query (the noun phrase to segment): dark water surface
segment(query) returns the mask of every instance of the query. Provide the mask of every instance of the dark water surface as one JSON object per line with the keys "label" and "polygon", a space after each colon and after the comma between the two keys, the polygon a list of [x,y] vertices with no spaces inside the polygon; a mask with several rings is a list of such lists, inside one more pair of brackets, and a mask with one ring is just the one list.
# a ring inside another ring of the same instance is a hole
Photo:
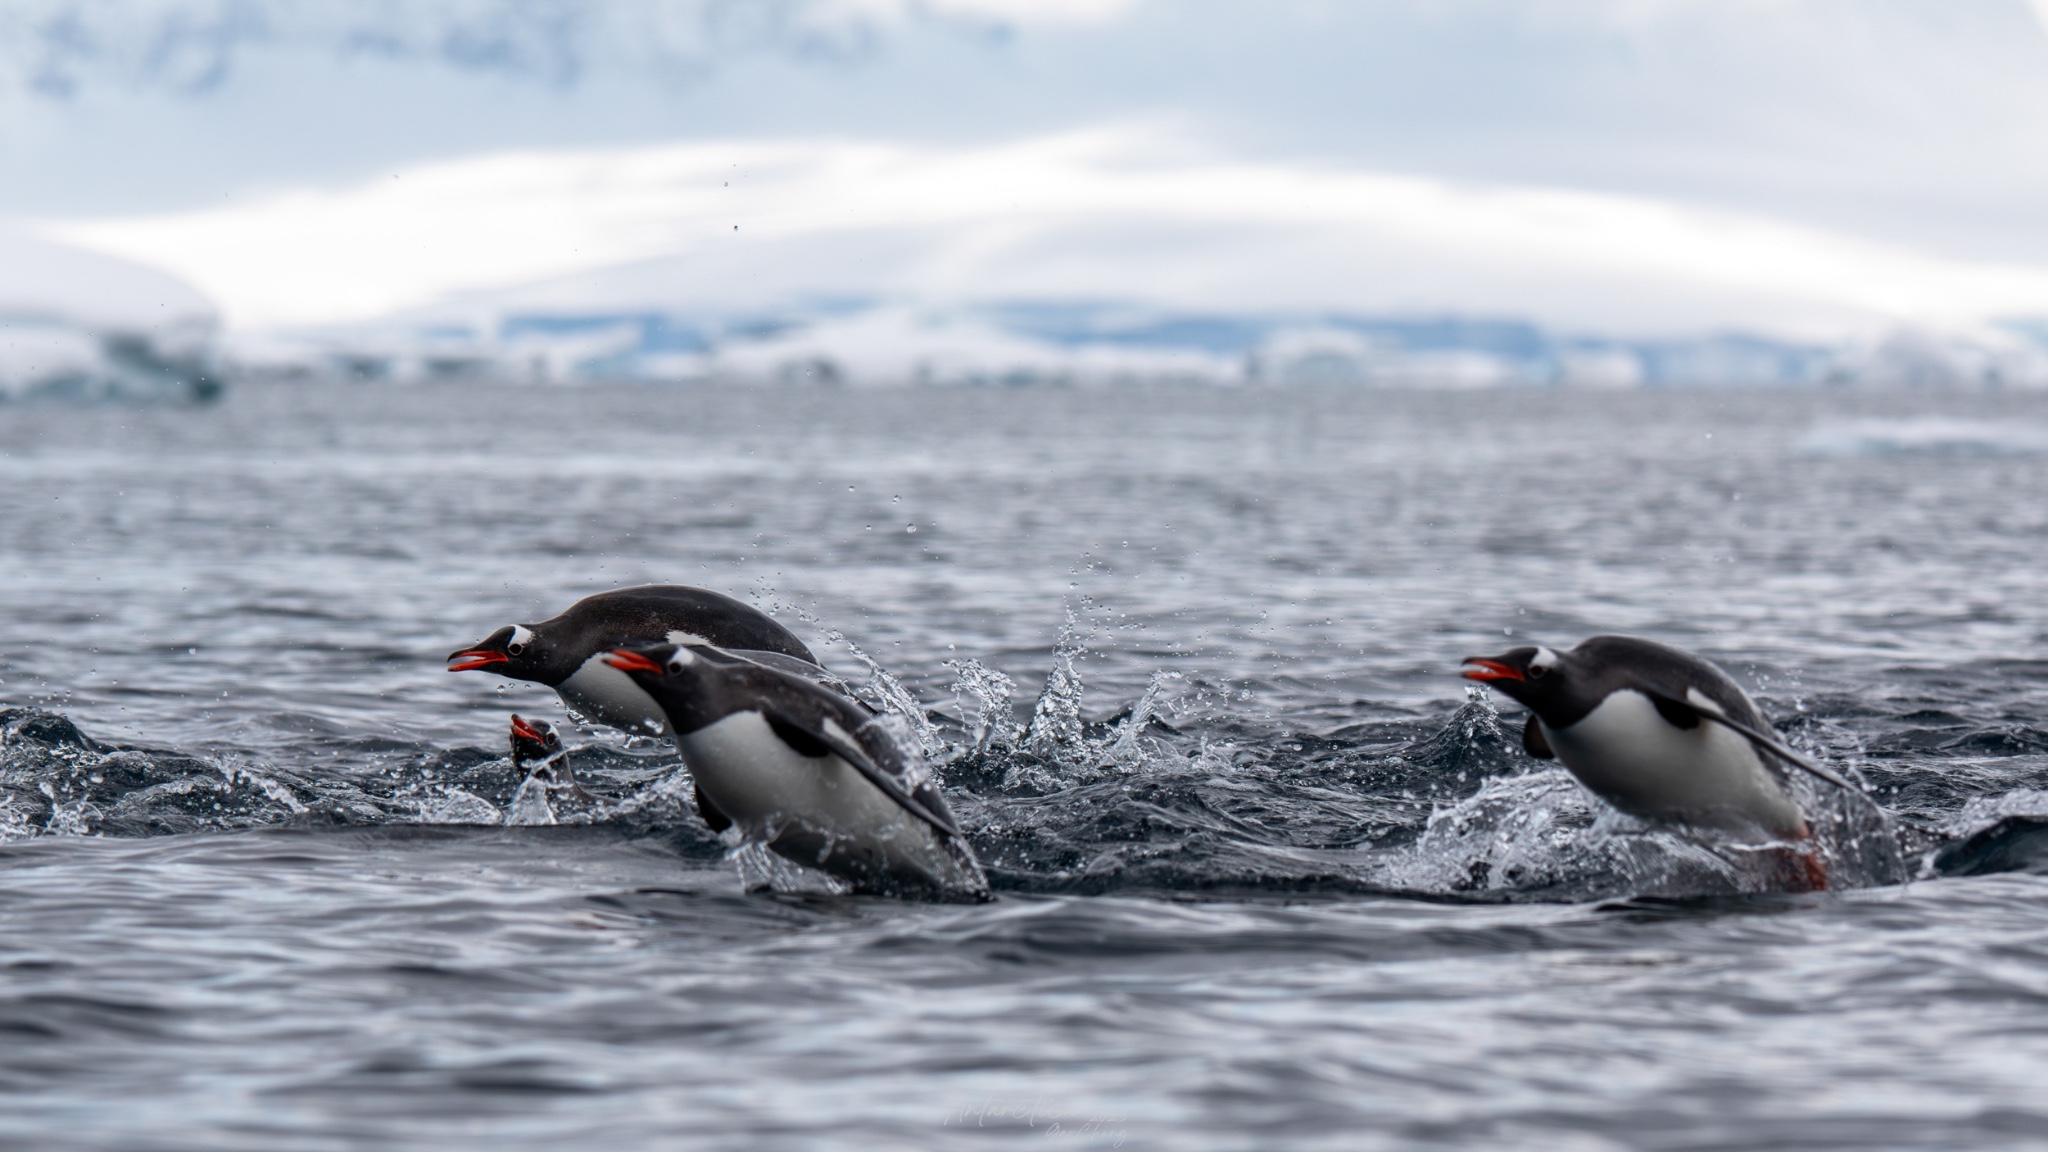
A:
{"label": "dark water surface", "polygon": [[[1544,1148],[2037,1147],[2048,1141],[2048,396],[1685,394],[610,389],[583,391],[243,386],[213,409],[0,407],[0,1145],[40,1148],[707,1147]],[[451,648],[619,583],[704,583],[772,609],[875,703],[909,709],[1000,894],[990,905],[934,907],[837,895],[740,854],[697,827],[675,762],[594,728],[571,736],[594,802],[535,811],[503,756],[507,711],[563,719],[550,691],[440,670]],[[1839,891],[1777,896],[1764,852],[1633,825],[1518,749],[1519,715],[1468,696],[1454,670],[1465,654],[1632,631],[1703,652],[1742,679],[1787,738],[1868,786],[1866,795],[1807,793]]]}

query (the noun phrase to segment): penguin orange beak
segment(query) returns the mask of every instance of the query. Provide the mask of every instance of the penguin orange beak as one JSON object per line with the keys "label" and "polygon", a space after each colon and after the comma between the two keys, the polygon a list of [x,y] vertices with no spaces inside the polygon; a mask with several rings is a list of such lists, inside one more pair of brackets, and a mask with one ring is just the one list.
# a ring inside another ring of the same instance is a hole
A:
{"label": "penguin orange beak", "polygon": [[1526,677],[1523,671],[1496,660],[1484,658],[1466,658],[1462,664],[1475,666],[1461,673],[1463,678],[1484,683],[1504,680],[1523,681]]}
{"label": "penguin orange beak", "polygon": [[485,649],[474,649],[457,652],[448,657],[447,672],[461,672],[481,669],[497,663],[509,662],[510,656],[504,652]]}
{"label": "penguin orange beak", "polygon": [[663,669],[661,665],[638,653],[623,649],[614,649],[602,657],[605,663],[620,670],[630,672],[636,671],[662,673]]}
{"label": "penguin orange beak", "polygon": [[545,738],[541,732],[515,713],[511,717],[511,729],[514,735],[537,742],[545,743]]}

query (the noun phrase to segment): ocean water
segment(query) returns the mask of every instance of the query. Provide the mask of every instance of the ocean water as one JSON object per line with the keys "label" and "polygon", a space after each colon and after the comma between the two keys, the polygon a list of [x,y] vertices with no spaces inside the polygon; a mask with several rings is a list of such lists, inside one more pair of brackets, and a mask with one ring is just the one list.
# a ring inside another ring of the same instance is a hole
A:
{"label": "ocean water", "polygon": [[[241,384],[212,407],[13,405],[0,412],[0,1147],[199,1148],[2004,1148],[2048,1145],[2048,396],[2018,395],[1121,390],[525,389]],[[998,893],[990,904],[937,906],[841,895],[697,827],[673,759],[569,720],[546,689],[441,670],[450,649],[606,587],[655,581],[705,584],[770,609],[927,746]],[[1456,678],[1462,656],[1610,631],[1636,632],[1708,654],[1744,683],[1788,740],[1857,780],[1858,794],[1807,790],[1837,890],[1778,895],[1767,853],[1628,822],[1519,749],[1519,716]],[[592,801],[537,804],[503,758],[509,711],[563,723]]]}

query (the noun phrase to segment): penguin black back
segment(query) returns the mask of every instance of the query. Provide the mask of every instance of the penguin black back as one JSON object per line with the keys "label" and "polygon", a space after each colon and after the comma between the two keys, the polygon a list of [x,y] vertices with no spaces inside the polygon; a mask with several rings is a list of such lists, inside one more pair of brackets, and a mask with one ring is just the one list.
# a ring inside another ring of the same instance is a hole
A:
{"label": "penguin black back", "polygon": [[586,597],[555,617],[534,624],[505,626],[478,643],[449,655],[449,671],[489,670],[504,676],[559,687],[596,654],[611,648],[671,641],[773,653],[814,666],[819,663],[807,647],[785,627],[749,605],[707,589],[673,585],[653,585],[607,591]]}
{"label": "penguin black back", "polygon": [[851,731],[867,723],[874,715],[864,707],[838,693],[778,669],[767,667],[714,646],[689,647],[668,644],[628,649],[662,667],[658,674],[641,669],[635,678],[664,708],[676,733],[687,735],[737,712],[764,709],[816,725],[829,719]]}
{"label": "penguin black back", "polygon": [[[1542,647],[1520,647],[1493,657],[1467,660],[1483,669],[1467,676],[1487,683],[1528,707],[1554,730],[1575,725],[1616,691],[1627,689],[1644,690],[1666,712],[1672,701],[1683,702],[1695,691],[1720,709],[1728,719],[1750,728],[1765,729],[1765,721],[1745,692],[1721,670],[1698,656],[1654,641],[1629,636],[1605,635],[1591,637],[1565,653]],[[1697,717],[1666,715],[1678,727],[1692,727]]]}

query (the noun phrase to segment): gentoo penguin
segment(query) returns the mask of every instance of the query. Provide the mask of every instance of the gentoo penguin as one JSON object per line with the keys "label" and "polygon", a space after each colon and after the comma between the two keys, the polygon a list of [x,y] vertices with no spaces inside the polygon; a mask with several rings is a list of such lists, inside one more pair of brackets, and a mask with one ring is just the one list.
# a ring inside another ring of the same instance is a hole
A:
{"label": "gentoo penguin", "polygon": [[568,762],[567,750],[551,724],[544,720],[527,720],[515,713],[511,717],[511,759],[515,770],[526,771],[529,777],[547,771],[550,789],[566,791],[581,799],[590,799],[589,794],[578,785]]}
{"label": "gentoo penguin", "polygon": [[780,856],[848,880],[860,891],[972,899],[986,898],[987,881],[927,767],[901,747],[877,718],[850,700],[808,679],[756,663],[716,647],[667,644],[614,650],[603,658],[631,678],[661,706],[696,784],[700,812],[715,831],[734,824],[747,839],[765,843]]}
{"label": "gentoo penguin", "polygon": [[448,672],[484,670],[553,687],[565,704],[582,714],[629,733],[659,735],[667,732],[666,720],[652,700],[627,677],[608,666],[599,656],[613,647],[655,643],[708,644],[743,652],[750,659],[801,674],[823,677],[827,675],[804,644],[780,624],[750,606],[706,589],[656,584],[590,595],[554,618],[534,624],[511,624],[448,657]]}
{"label": "gentoo penguin", "polygon": [[[1583,785],[1619,810],[1641,818],[1789,840],[1810,838],[1806,817],[1779,781],[1785,764],[1847,789],[1849,782],[1787,747],[1773,732],[1747,694],[1721,670],[1697,656],[1652,641],[1624,636],[1596,636],[1563,653],[1547,647],[1520,647],[1496,656],[1468,658],[1465,678],[1486,683],[1531,709],[1522,742],[1532,757],[1558,759]],[[1816,890],[1827,886],[1822,863],[1807,850],[1799,855],[1803,881]]]}

